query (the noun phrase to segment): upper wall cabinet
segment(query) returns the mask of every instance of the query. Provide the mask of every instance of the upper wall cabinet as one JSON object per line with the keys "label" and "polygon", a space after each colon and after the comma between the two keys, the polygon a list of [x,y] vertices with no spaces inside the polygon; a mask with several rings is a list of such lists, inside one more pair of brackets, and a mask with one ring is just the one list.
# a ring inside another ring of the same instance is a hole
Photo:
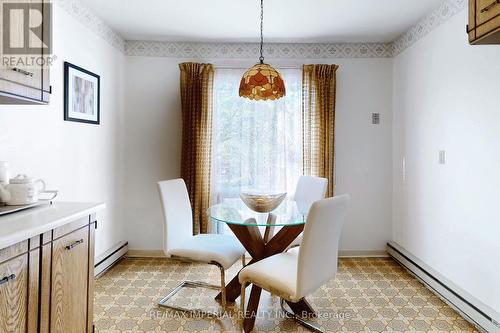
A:
{"label": "upper wall cabinet", "polygon": [[49,67],[52,60],[51,55],[51,37],[52,9],[49,0],[0,0],[1,37],[0,42],[0,104],[27,104],[48,103],[51,90],[49,76]]}
{"label": "upper wall cabinet", "polygon": [[469,42],[476,45],[483,44],[500,44],[500,0],[469,0],[469,22],[467,31],[469,36]]}

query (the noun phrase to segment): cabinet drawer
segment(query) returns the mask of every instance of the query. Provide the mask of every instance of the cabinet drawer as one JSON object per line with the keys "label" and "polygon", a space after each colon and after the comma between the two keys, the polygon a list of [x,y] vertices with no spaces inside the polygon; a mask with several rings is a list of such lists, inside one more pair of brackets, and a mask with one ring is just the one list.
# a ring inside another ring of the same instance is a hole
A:
{"label": "cabinet drawer", "polygon": [[53,240],[55,240],[72,232],[76,231],[76,230],[89,225],[89,216],[85,216],[87,217],[81,218],[65,225],[57,228],[53,230]]}
{"label": "cabinet drawer", "polygon": [[29,252],[28,251],[28,241],[26,240],[15,244],[3,249],[0,249],[0,263],[8,260],[23,253]]}
{"label": "cabinet drawer", "polygon": [[9,81],[3,80],[0,77],[0,104],[36,104],[47,103],[48,101],[47,93],[46,93],[41,90],[26,87]]}
{"label": "cabinet drawer", "polygon": [[492,43],[497,45],[500,41],[500,37],[498,37],[498,36],[500,29],[500,16],[496,16],[496,17],[477,27],[476,32],[476,38],[481,38],[496,31],[496,32],[495,36],[492,36]]}
{"label": "cabinet drawer", "polygon": [[6,83],[2,83],[2,86],[6,87],[8,82],[16,84],[15,88],[19,89],[30,90],[28,89],[36,90],[40,90],[43,88],[42,83],[42,68],[32,68],[24,66],[16,66],[14,67],[4,68],[0,73],[0,77],[2,81],[6,81]]}
{"label": "cabinet drawer", "polygon": [[491,20],[500,15],[500,1],[494,0],[476,0],[476,22],[477,26],[484,24]]}
{"label": "cabinet drawer", "polygon": [[27,331],[28,289],[28,276],[27,272],[28,258],[28,254],[25,254],[0,264],[0,332],[5,332],[14,333]]}
{"label": "cabinet drawer", "polygon": [[87,322],[88,310],[87,310],[89,266],[89,227],[87,226],[53,241],[52,264],[52,270],[51,285],[52,283],[51,299],[50,332],[53,333],[59,332],[64,333],[82,333],[87,332]]}

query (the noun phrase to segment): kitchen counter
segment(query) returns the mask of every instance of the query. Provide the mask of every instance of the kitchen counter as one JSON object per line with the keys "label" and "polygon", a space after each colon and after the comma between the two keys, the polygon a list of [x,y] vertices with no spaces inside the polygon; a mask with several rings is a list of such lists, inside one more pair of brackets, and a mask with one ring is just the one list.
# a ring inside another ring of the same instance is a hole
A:
{"label": "kitchen counter", "polygon": [[94,332],[93,319],[93,299],[95,236],[98,217],[96,213],[106,207],[103,203],[53,202],[6,215],[0,216],[0,279],[2,283],[0,295],[0,332],[73,332],[90,333]]}
{"label": "kitchen counter", "polygon": [[55,202],[50,205],[43,205],[32,208],[0,217],[0,250],[22,241],[44,233],[48,231],[64,225],[75,220],[105,209],[105,203],[86,203],[64,202]]}

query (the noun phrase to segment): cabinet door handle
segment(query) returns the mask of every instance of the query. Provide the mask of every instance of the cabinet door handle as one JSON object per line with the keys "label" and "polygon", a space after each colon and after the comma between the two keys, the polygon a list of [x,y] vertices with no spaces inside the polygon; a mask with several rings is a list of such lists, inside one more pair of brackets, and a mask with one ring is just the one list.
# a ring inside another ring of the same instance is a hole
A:
{"label": "cabinet door handle", "polygon": [[66,246],[66,250],[71,250],[75,247],[83,243],[84,241],[85,240],[82,239],[78,240],[71,244]]}
{"label": "cabinet door handle", "polygon": [[13,71],[23,74],[27,76],[31,76],[31,77],[35,74],[32,72],[30,72],[20,68],[16,67],[12,68]]}
{"label": "cabinet door handle", "polygon": [[491,9],[498,4],[500,4],[500,0],[496,0],[484,8],[483,9],[482,8],[480,12],[483,13],[487,12]]}
{"label": "cabinet door handle", "polygon": [[16,279],[16,275],[14,274],[10,274],[12,275],[6,276],[0,280],[0,285],[2,285],[9,282],[10,281],[14,280]]}

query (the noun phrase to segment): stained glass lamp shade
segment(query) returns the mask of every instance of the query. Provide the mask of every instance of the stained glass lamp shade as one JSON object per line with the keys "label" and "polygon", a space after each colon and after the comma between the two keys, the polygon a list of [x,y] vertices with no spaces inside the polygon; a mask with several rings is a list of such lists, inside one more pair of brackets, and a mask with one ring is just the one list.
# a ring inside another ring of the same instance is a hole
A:
{"label": "stained glass lamp shade", "polygon": [[245,72],[241,80],[239,90],[239,96],[251,99],[252,100],[273,100],[278,99],[284,96],[286,92],[284,82],[278,72],[270,65],[262,63],[263,64],[256,64]]}

